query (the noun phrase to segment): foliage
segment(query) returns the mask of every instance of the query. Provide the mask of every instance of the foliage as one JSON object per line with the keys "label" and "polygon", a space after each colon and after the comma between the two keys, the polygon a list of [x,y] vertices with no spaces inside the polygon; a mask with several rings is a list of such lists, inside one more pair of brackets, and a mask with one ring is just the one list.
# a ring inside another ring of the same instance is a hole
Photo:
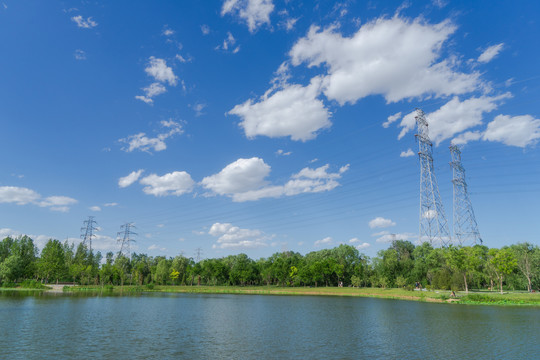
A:
{"label": "foliage", "polygon": [[31,238],[23,236],[18,238],[6,238],[0,241],[0,282],[4,287],[26,280],[34,280],[38,283],[74,282],[87,287],[98,286],[102,289],[118,286],[133,285],[140,289],[154,289],[154,285],[223,286],[249,286],[258,285],[288,287],[335,287],[342,282],[344,287],[400,288],[411,289],[416,282],[425,288],[447,290],[492,289],[497,282],[499,289],[530,290],[540,287],[540,249],[535,245],[524,243],[498,249],[490,249],[485,246],[434,248],[427,242],[417,246],[408,241],[396,240],[387,249],[379,251],[376,257],[370,259],[352,246],[343,244],[331,249],[324,249],[303,255],[292,251],[278,252],[267,258],[254,260],[243,254],[203,260],[199,262],[181,255],[175,257],[153,256],[133,253],[130,258],[108,251],[103,262],[101,253],[90,251],[83,243],[76,245],[51,239],[46,243],[39,256]]}

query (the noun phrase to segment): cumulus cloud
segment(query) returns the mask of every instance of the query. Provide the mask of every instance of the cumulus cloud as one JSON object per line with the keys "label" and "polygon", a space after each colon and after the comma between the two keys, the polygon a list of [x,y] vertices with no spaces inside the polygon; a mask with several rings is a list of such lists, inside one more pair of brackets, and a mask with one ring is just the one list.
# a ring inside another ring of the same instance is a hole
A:
{"label": "cumulus cloud", "polygon": [[220,195],[229,195],[257,189],[267,184],[265,178],[269,175],[271,168],[260,158],[255,157],[248,159],[239,159],[225,167],[218,173],[204,178],[201,183],[204,187]]}
{"label": "cumulus cloud", "polygon": [[204,24],[200,26],[201,30],[201,31],[203,35],[208,35],[210,33],[210,29],[208,25]]}
{"label": "cumulus cloud", "polygon": [[208,233],[213,236],[218,238],[217,243],[213,245],[213,249],[246,249],[263,247],[267,246],[266,241],[272,237],[265,234],[259,230],[255,229],[243,229],[228,223],[214,223],[211,227]]}
{"label": "cumulus cloud", "polygon": [[369,222],[369,226],[371,229],[378,228],[384,228],[391,227],[396,225],[396,223],[389,219],[388,219],[381,217],[376,217]]}
{"label": "cumulus cloud", "polygon": [[330,237],[326,237],[326,238],[319,240],[315,241],[314,244],[314,245],[318,247],[318,246],[329,245],[333,243],[333,239]]}
{"label": "cumulus cloud", "polygon": [[90,18],[92,17],[87,17],[89,18],[85,19],[80,15],[71,18],[72,21],[76,23],[79,28],[83,28],[87,29],[96,27],[99,24]]}
{"label": "cumulus cloud", "polygon": [[150,153],[152,150],[157,152],[165,150],[167,147],[165,141],[175,135],[183,133],[182,127],[180,123],[170,120],[166,121],[161,121],[160,126],[168,131],[163,132],[152,138],[147,136],[144,132],[137,134],[128,136],[127,138],[120,139],[119,141],[128,145],[127,147],[122,147],[122,151],[130,152],[137,150]]}
{"label": "cumulus cloud", "polygon": [[293,174],[290,179],[283,185],[271,185],[266,179],[271,170],[270,166],[265,163],[262,159],[254,157],[250,159],[240,159],[226,166],[223,170],[216,174],[204,178],[201,182],[202,186],[216,194],[228,196],[237,202],[249,201],[253,201],[265,198],[276,198],[284,196],[291,196],[303,193],[314,193],[332,190],[339,185],[338,179],[348,170],[348,165],[341,167],[338,172],[332,173],[328,172],[329,166],[328,164],[315,169],[309,168],[305,168],[296,174]]}
{"label": "cumulus cloud", "polygon": [[130,174],[124,177],[121,177],[118,181],[118,185],[120,188],[124,188],[129,186],[131,185],[139,179],[144,170],[143,169],[139,169],[139,170],[131,172]]}
{"label": "cumulus cloud", "polygon": [[89,208],[92,212],[93,211],[97,212],[101,211],[101,207],[99,206],[93,206]]}
{"label": "cumulus cloud", "polygon": [[504,47],[504,43],[499,43],[501,44],[494,45],[489,47],[479,56],[477,61],[481,63],[487,63],[489,62],[496,57],[503,48]]}
{"label": "cumulus cloud", "polygon": [[153,195],[157,197],[168,196],[172,195],[179,196],[185,193],[191,192],[195,184],[190,175],[184,171],[175,171],[161,176],[154,174],[149,175],[143,178],[139,182],[143,185],[148,185],[143,188],[143,190],[146,194]]}
{"label": "cumulus cloud", "polygon": [[106,207],[111,207],[118,206],[118,203],[114,202],[110,202],[112,203],[107,203],[103,205]]}
{"label": "cumulus cloud", "polygon": [[163,84],[167,84],[171,86],[176,86],[178,82],[178,77],[174,73],[171,67],[167,66],[166,61],[162,59],[151,56],[145,69],[147,74],[155,79],[155,82],[142,89],[145,94],[135,96],[135,98],[151,105],[154,97],[166,92],[166,88]]}
{"label": "cumulus cloud", "polygon": [[373,234],[373,236],[378,236],[378,237],[375,242],[384,243],[390,243],[396,240],[405,240],[403,241],[411,240],[417,238],[417,234],[405,233],[392,233],[394,234],[386,233],[381,233],[377,234]]}
{"label": "cumulus cloud", "polygon": [[149,59],[149,63],[145,69],[145,71],[148,75],[153,77],[154,79],[163,83],[167,83],[172,86],[176,86],[178,79],[174,73],[171,67],[167,66],[165,59],[156,58],[152,55]]}
{"label": "cumulus cloud", "polygon": [[400,153],[400,157],[409,157],[414,156],[414,153],[410,147],[407,151],[403,151]]}
{"label": "cumulus cloud", "polygon": [[327,73],[323,78],[322,90],[328,99],[337,101],[342,105],[346,103],[354,104],[358,100],[370,95],[383,95],[388,103],[413,98],[440,97],[471,92],[480,86],[479,73],[466,74],[456,70],[457,60],[453,58],[441,60],[442,46],[454,32],[456,28],[450,21],[444,21],[438,24],[430,24],[420,17],[410,21],[395,15],[392,19],[380,18],[365,24],[354,34],[350,37],[343,36],[335,26],[323,30],[315,26],[311,27],[307,35],[296,43],[290,51],[292,64],[297,66],[305,62],[310,68],[324,65]]}
{"label": "cumulus cloud", "polygon": [[287,85],[276,91],[268,92],[258,100],[249,99],[242,104],[237,105],[227,113],[239,116],[242,120],[240,124],[248,138],[253,138],[259,135],[267,136],[273,138],[290,136],[292,140],[306,141],[315,138],[319,130],[330,127],[331,123],[329,119],[331,114],[319,98],[320,80],[314,78],[308,86],[294,85]]}
{"label": "cumulus cloud", "polygon": [[401,118],[402,114],[403,113],[399,112],[395,114],[388,117],[386,122],[385,122],[381,125],[385,128],[387,128],[393,123]]}
{"label": "cumulus cloud", "polygon": [[[429,125],[429,138],[437,145],[447,139],[451,138],[464,131],[482,124],[483,115],[496,109],[503,100],[511,97],[511,93],[507,93],[497,96],[488,96],[472,97],[466,100],[462,101],[456,96],[434,112],[425,115]],[[416,123],[415,118],[416,112],[412,112],[404,116],[399,126],[403,129],[397,138],[400,139],[416,127]]]}
{"label": "cumulus cloud", "polygon": [[42,207],[47,207],[51,210],[56,211],[65,212],[69,211],[71,205],[75,205],[78,201],[72,198],[65,196],[55,196],[43,197],[35,191],[27,188],[11,186],[0,186],[0,203],[13,203],[19,205],[33,204]]}
{"label": "cumulus cloud", "polygon": [[71,206],[77,203],[78,201],[72,198],[65,196],[50,196],[43,199],[37,203],[38,206],[43,207],[47,207],[54,211],[64,212],[68,212]]}
{"label": "cumulus cloud", "polygon": [[154,97],[163,93],[166,92],[166,87],[160,83],[156,82],[151,84],[147,87],[141,89],[144,91],[145,95],[139,95],[135,96],[135,98],[144,102],[148,104],[153,104],[153,99]]}
{"label": "cumulus cloud", "polygon": [[361,250],[365,249],[371,246],[370,244],[366,242],[362,242],[360,239],[356,238],[353,238],[349,240],[349,243],[353,244],[357,244],[359,245],[355,245],[356,249]]}
{"label": "cumulus cloud", "polygon": [[274,9],[274,6],[272,0],[225,0],[222,6],[221,13],[222,16],[228,14],[236,16],[246,23],[250,32],[253,33],[261,26],[265,24],[270,24],[270,15]]}
{"label": "cumulus cloud", "polygon": [[498,115],[493,121],[488,124],[487,128],[482,137],[483,140],[500,142],[506,145],[521,147],[531,146],[536,144],[540,138],[540,119],[536,119],[530,115],[515,116],[503,115]]}

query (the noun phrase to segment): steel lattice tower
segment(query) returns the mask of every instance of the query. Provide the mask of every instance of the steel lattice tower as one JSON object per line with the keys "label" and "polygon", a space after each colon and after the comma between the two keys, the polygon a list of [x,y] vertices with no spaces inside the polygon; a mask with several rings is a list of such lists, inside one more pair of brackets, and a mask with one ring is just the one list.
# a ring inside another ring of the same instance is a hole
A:
{"label": "steel lattice tower", "polygon": [[89,245],[89,249],[91,253],[92,250],[92,239],[95,235],[92,233],[98,228],[93,225],[97,225],[97,223],[94,219],[94,216],[89,216],[88,219],[83,222],[84,226],[81,229],[82,232],[81,237],[83,240],[83,245]]}
{"label": "steel lattice tower", "polygon": [[[138,234],[130,230],[135,227],[133,223],[126,223],[120,227],[124,230],[117,233],[118,238],[117,243],[121,243],[120,250],[118,255],[124,255],[131,260],[130,242],[134,242],[136,241],[130,238],[131,235],[136,235]],[[127,257],[126,255],[127,252]]]}
{"label": "steel lattice tower", "polygon": [[419,239],[421,243],[427,241],[432,244],[439,244],[446,246],[450,240],[447,222],[439,192],[438,185],[434,172],[432,150],[432,144],[429,138],[428,131],[428,124],[426,120],[424,112],[420,109],[416,109],[416,116],[415,116],[418,132],[415,136],[419,144],[420,174],[420,202]]}
{"label": "steel lattice tower", "polygon": [[461,162],[461,151],[457,146],[453,145],[449,147],[451,154],[452,160],[450,164],[453,170],[453,228],[454,236],[460,245],[481,244],[482,242],[467,188],[467,184],[465,178],[465,170]]}

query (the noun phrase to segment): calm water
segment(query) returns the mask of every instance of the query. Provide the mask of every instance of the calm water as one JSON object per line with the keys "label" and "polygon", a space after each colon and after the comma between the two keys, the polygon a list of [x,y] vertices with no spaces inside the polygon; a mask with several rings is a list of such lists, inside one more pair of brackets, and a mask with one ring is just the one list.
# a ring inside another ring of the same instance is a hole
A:
{"label": "calm water", "polygon": [[78,296],[45,294],[28,296],[18,293],[0,292],[0,359],[169,359],[364,359],[531,359],[540,357],[540,309],[524,307],[462,306],[366,298],[290,296],[160,294],[144,294],[136,296]]}

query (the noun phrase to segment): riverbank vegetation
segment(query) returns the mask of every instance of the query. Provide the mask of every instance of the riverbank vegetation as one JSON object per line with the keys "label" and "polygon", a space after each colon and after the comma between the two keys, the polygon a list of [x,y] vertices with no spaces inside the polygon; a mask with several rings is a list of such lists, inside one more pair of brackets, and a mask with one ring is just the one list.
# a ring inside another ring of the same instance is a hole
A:
{"label": "riverbank vegetation", "polygon": [[[276,253],[269,257],[254,260],[243,254],[198,261],[179,255],[175,257],[152,257],[145,254],[133,254],[131,259],[108,252],[103,260],[101,253],[91,251],[81,243],[75,248],[73,244],[52,239],[48,241],[40,253],[30,237],[24,236],[17,238],[5,238],[0,243],[0,284],[7,286],[26,280],[33,280],[38,283],[73,282],[82,285],[116,286],[133,285],[146,290],[171,285],[196,286],[263,286],[261,292],[272,287],[279,287],[280,291],[332,291],[322,289],[336,287],[346,292],[345,288],[389,289],[395,287],[399,291],[408,291],[409,296],[418,296],[410,292],[416,288],[431,290],[462,291],[466,296],[469,290],[506,292],[519,290],[531,292],[540,286],[540,248],[527,242],[497,249],[484,246],[435,248],[427,243],[416,246],[408,241],[396,240],[387,249],[379,251],[376,257],[370,258],[360,253],[355,247],[347,245],[311,252],[305,255],[291,251]],[[466,299],[474,301],[474,296]]]}

